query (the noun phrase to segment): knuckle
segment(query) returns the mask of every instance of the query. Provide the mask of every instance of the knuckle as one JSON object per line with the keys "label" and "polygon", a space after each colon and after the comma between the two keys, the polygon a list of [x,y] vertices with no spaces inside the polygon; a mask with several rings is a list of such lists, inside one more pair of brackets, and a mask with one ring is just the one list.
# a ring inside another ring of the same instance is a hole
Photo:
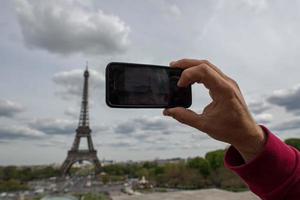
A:
{"label": "knuckle", "polygon": [[229,77],[227,77],[231,83],[235,86],[238,86],[238,83],[236,81]]}
{"label": "knuckle", "polygon": [[237,90],[235,89],[240,90],[238,83],[234,80],[228,77],[228,79],[230,82],[234,90]]}
{"label": "knuckle", "polygon": [[202,62],[208,65],[212,65],[211,64],[207,59],[203,59],[205,60],[202,60]]}
{"label": "knuckle", "polygon": [[177,113],[172,116],[172,117],[178,121],[182,123],[183,123],[183,118],[179,115]]}
{"label": "knuckle", "polygon": [[183,58],[183,59],[178,60],[178,63],[182,64],[180,63],[185,63],[189,60],[187,58]]}
{"label": "knuckle", "polygon": [[208,73],[210,69],[208,65],[206,64],[202,64],[198,66],[199,69],[203,74],[207,74]]}
{"label": "knuckle", "polygon": [[226,84],[228,85],[225,85],[223,89],[226,95],[226,96],[231,97],[235,97],[236,95],[236,93],[234,87],[232,85]]}
{"label": "knuckle", "polygon": [[184,70],[181,75],[182,77],[187,79],[191,79],[192,75],[192,71],[191,71],[187,69],[188,70]]}

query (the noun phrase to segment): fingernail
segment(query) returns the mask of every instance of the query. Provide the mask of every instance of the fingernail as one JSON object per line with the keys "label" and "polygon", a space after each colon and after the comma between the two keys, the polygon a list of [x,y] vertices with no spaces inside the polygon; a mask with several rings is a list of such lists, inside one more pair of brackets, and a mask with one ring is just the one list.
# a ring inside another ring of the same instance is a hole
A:
{"label": "fingernail", "polygon": [[177,86],[180,87],[181,87],[181,79],[179,79],[177,83]]}
{"label": "fingernail", "polygon": [[170,116],[170,112],[168,110],[164,110],[163,113],[163,115],[168,116]]}
{"label": "fingernail", "polygon": [[172,61],[171,63],[170,61],[170,66],[173,66],[176,62],[177,61]]}

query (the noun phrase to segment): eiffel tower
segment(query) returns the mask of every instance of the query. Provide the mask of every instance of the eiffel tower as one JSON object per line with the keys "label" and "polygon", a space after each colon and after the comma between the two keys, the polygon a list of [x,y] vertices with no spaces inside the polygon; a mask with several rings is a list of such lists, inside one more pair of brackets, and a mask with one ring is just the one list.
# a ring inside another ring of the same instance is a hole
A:
{"label": "eiffel tower", "polygon": [[[97,152],[94,148],[91,136],[91,130],[89,126],[88,102],[88,81],[89,75],[88,66],[87,66],[85,71],[84,72],[84,83],[83,92],[79,122],[78,127],[76,130],[76,134],[71,150],[68,151],[67,157],[63,163],[61,167],[61,171],[63,176],[67,175],[72,165],[77,162],[81,163],[83,160],[89,161],[94,164],[96,174],[100,171],[101,165],[97,156]],[[82,138],[86,138],[87,139],[88,149],[84,150],[80,150],[79,147],[80,142]]]}

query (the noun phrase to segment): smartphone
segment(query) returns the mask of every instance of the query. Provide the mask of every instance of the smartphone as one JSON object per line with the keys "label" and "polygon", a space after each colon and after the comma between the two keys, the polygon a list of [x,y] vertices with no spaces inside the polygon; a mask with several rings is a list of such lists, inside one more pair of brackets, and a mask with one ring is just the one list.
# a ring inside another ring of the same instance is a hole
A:
{"label": "smartphone", "polygon": [[107,65],[106,70],[106,102],[108,106],[120,108],[156,108],[185,107],[189,107],[192,102],[191,85],[184,87],[178,87],[177,84],[183,70],[178,68],[172,68],[165,66],[150,65],[142,64],[130,63],[112,62]]}

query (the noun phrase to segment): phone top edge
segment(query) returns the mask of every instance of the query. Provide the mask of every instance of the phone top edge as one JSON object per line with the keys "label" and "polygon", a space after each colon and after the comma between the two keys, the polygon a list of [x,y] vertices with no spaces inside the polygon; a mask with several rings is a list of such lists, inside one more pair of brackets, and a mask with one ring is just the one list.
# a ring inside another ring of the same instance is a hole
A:
{"label": "phone top edge", "polygon": [[174,67],[170,68],[172,67],[166,65],[162,65],[146,64],[137,63],[121,62],[109,62],[106,67],[107,68],[108,68],[113,65],[123,65],[138,66],[153,67],[167,68],[176,69],[182,71],[183,71],[183,69]]}
{"label": "phone top edge", "polygon": [[107,105],[111,108],[121,108],[128,109],[126,108],[133,109],[161,109],[170,108],[181,107],[188,108],[192,105],[190,104],[186,106],[143,106],[139,105],[135,106],[133,105],[129,106],[119,105],[115,105],[108,103]]}

